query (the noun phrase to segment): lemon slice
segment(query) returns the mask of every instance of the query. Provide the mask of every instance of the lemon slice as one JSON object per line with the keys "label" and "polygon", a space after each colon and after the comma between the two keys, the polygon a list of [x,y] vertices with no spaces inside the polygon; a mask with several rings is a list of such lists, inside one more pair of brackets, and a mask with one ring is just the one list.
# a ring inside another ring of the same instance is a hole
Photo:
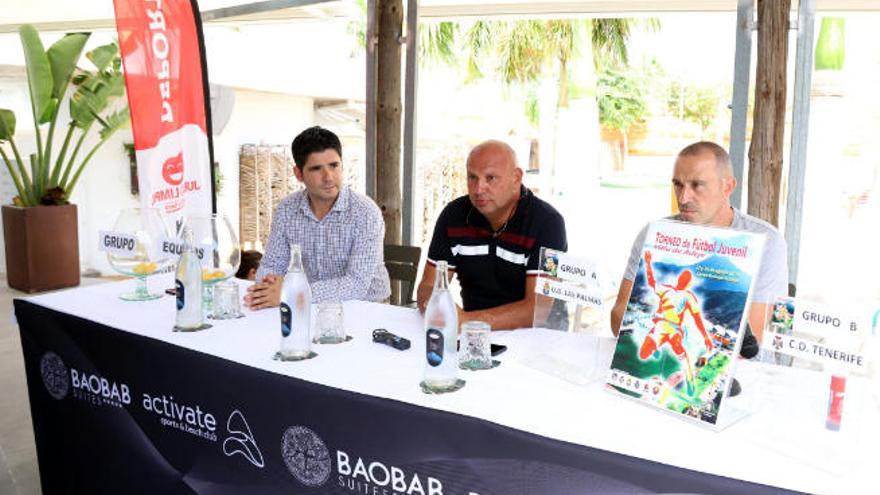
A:
{"label": "lemon slice", "polygon": [[146,275],[154,272],[157,267],[156,263],[150,262],[141,262],[133,267],[133,273],[141,275]]}
{"label": "lemon slice", "polygon": [[202,277],[203,281],[211,281],[221,279],[225,277],[225,272],[221,270],[212,270],[204,268],[202,270]]}

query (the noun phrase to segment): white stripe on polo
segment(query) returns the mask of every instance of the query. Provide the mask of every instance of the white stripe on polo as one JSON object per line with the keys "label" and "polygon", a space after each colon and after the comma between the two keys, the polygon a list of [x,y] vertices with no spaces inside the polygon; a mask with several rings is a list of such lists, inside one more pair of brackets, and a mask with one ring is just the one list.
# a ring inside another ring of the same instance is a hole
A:
{"label": "white stripe on polo", "polygon": [[470,246],[458,244],[453,246],[451,250],[454,256],[460,255],[463,256],[483,256],[489,254],[489,245],[482,245]]}
{"label": "white stripe on polo", "polygon": [[515,253],[504,249],[499,246],[496,246],[496,256],[509,262],[516,264],[525,266],[528,261],[528,257],[523,254]]}

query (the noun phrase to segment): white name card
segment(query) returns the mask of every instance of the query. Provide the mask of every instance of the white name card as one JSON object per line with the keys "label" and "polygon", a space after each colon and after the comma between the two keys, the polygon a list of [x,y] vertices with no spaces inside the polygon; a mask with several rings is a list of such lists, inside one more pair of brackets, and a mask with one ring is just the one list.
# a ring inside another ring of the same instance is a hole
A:
{"label": "white name card", "polygon": [[557,276],[561,279],[578,283],[583,284],[588,287],[595,288],[599,288],[599,279],[597,271],[597,263],[592,259],[584,257],[575,256],[565,253],[560,252],[557,254],[558,258]]}
{"label": "white name card", "polygon": [[[184,243],[177,238],[167,238],[160,241],[159,249],[162,254],[174,259],[179,258],[184,249]],[[200,261],[204,260],[205,252],[210,247],[204,246],[196,246],[196,253]]]}
{"label": "white name card", "polygon": [[547,278],[540,278],[537,282],[535,288],[536,293],[587,307],[598,308],[603,307],[603,298],[599,292],[570,283],[558,281]]}
{"label": "white name card", "polygon": [[820,336],[828,336],[830,331],[836,336],[850,336],[854,337],[866,334],[871,329],[867,318],[855,318],[851,313],[840,308],[836,308],[798,299],[795,299],[795,308],[792,329],[797,332],[804,332]]}
{"label": "white name card", "polygon": [[586,257],[576,256],[557,250],[546,248],[542,248],[541,253],[541,267],[542,274],[577,284],[581,284],[586,287],[597,290],[600,288],[600,280],[597,269],[597,263],[594,259]]}
{"label": "white name card", "polygon": [[788,335],[770,332],[766,337],[770,340],[769,346],[776,352],[800,358],[804,358],[810,361],[823,363],[833,369],[843,369],[862,372],[866,371],[867,359],[863,354],[849,348],[839,347],[837,342],[815,342]]}
{"label": "white name card", "polygon": [[136,253],[137,240],[136,236],[126,233],[111,231],[99,231],[99,250],[123,256],[128,256]]}

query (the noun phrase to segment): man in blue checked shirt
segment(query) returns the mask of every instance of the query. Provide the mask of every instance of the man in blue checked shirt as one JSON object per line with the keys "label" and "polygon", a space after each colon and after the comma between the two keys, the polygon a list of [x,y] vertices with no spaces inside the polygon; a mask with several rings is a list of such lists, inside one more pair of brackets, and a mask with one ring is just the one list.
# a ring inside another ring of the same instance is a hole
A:
{"label": "man in blue checked shirt", "polygon": [[389,277],[383,261],[383,244],[385,227],[380,210],[372,200],[342,185],[343,171],[341,142],[334,132],[317,126],[306,129],[292,141],[295,177],[306,186],[283,199],[276,209],[266,250],[256,276],[257,282],[248,289],[245,299],[246,306],[252,310],[279,306],[282,283],[290,262],[290,249],[294,243],[302,246],[302,261],[311,286],[313,302],[357,300],[384,301],[391,295]]}

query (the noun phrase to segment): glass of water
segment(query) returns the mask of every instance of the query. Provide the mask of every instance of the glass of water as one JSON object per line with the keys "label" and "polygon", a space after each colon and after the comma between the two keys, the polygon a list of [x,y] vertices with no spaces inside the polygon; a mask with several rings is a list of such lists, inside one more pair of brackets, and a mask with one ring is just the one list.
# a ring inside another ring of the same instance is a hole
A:
{"label": "glass of water", "polygon": [[240,304],[239,285],[233,281],[225,281],[215,285],[213,290],[212,309],[210,318],[217,320],[233,319],[242,317],[244,316],[240,309]]}
{"label": "glass of water", "polygon": [[346,341],[346,337],[343,323],[344,319],[343,306],[341,302],[326,302],[318,304],[316,318],[316,334],[315,343],[324,344],[334,344],[341,343]]}
{"label": "glass of water", "polygon": [[461,368],[471,370],[483,370],[492,368],[491,345],[491,328],[488,323],[481,321],[466,321],[461,326],[461,350],[459,353],[459,363]]}

